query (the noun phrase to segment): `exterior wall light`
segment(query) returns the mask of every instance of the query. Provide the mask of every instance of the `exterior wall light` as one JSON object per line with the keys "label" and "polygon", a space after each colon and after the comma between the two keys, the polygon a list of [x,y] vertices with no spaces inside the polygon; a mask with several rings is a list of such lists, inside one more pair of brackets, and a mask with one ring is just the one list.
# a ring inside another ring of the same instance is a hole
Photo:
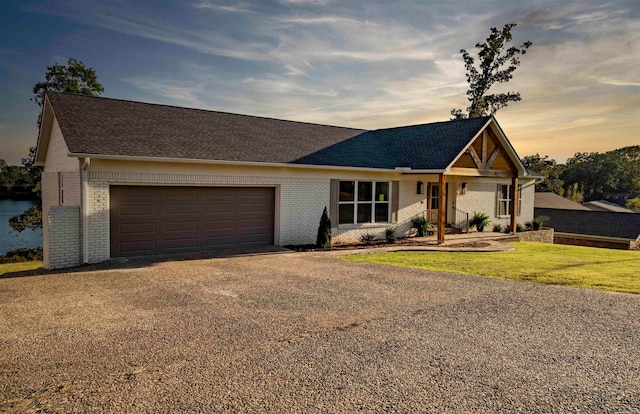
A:
{"label": "exterior wall light", "polygon": [[424,194],[424,183],[422,181],[418,181],[417,184],[417,194]]}
{"label": "exterior wall light", "polygon": [[463,195],[467,193],[467,184],[466,182],[462,182],[461,187],[461,194],[463,194]]}

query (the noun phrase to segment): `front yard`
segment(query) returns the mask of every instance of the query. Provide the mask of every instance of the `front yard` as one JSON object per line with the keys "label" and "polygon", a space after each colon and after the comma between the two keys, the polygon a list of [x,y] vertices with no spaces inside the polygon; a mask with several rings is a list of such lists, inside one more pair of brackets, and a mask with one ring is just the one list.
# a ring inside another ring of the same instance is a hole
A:
{"label": "front yard", "polygon": [[521,242],[513,245],[517,248],[510,252],[483,253],[479,252],[454,252],[408,251],[371,254],[351,255],[343,258],[347,261],[376,263],[489,277],[538,282],[546,284],[565,285],[640,294],[640,251],[628,251],[572,246]]}
{"label": "front yard", "polygon": [[0,264],[0,276],[5,274],[24,271],[35,270],[39,268],[43,265],[42,261],[27,261],[23,262],[19,262]]}

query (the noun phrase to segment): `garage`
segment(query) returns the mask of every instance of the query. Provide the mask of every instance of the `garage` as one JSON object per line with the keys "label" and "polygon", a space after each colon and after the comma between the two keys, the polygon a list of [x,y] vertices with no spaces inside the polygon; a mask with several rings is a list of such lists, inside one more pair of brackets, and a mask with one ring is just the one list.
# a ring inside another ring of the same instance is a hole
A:
{"label": "garage", "polygon": [[228,249],[245,249],[273,245],[274,233],[275,189],[271,187],[178,187],[150,186],[110,186],[110,245],[111,257],[119,257],[194,252]]}

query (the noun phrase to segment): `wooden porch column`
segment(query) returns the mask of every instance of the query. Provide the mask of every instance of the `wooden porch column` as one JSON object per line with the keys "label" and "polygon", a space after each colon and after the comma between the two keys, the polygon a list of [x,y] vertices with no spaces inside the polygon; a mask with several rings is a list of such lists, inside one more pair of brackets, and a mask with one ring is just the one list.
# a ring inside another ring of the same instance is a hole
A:
{"label": "wooden porch column", "polygon": [[446,178],[445,174],[439,174],[439,182],[440,196],[438,208],[438,226],[437,243],[440,244],[444,243],[445,239],[445,235],[446,207],[447,209],[446,202],[447,198],[446,189]]}
{"label": "wooden porch column", "polygon": [[519,209],[518,202],[519,202],[518,177],[514,176],[512,178],[510,192],[510,197],[511,201],[509,215],[510,213],[510,226],[511,234],[515,235],[517,231],[516,232],[517,224],[517,213]]}

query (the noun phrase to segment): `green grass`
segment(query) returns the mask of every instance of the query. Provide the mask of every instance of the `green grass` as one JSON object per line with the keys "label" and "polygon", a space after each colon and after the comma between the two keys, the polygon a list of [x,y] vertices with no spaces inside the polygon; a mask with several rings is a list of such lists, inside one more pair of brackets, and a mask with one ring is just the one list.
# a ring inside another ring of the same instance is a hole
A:
{"label": "green grass", "polygon": [[521,242],[513,244],[516,250],[508,252],[464,252],[406,251],[345,256],[343,259],[348,261],[377,263],[481,276],[587,288],[599,289],[619,292],[640,293],[640,251],[629,251],[573,246]]}
{"label": "green grass", "polygon": [[12,263],[0,264],[0,275],[3,275],[7,273],[21,272],[24,271],[34,270],[42,267],[43,263],[42,261],[29,261],[27,262],[20,262]]}

